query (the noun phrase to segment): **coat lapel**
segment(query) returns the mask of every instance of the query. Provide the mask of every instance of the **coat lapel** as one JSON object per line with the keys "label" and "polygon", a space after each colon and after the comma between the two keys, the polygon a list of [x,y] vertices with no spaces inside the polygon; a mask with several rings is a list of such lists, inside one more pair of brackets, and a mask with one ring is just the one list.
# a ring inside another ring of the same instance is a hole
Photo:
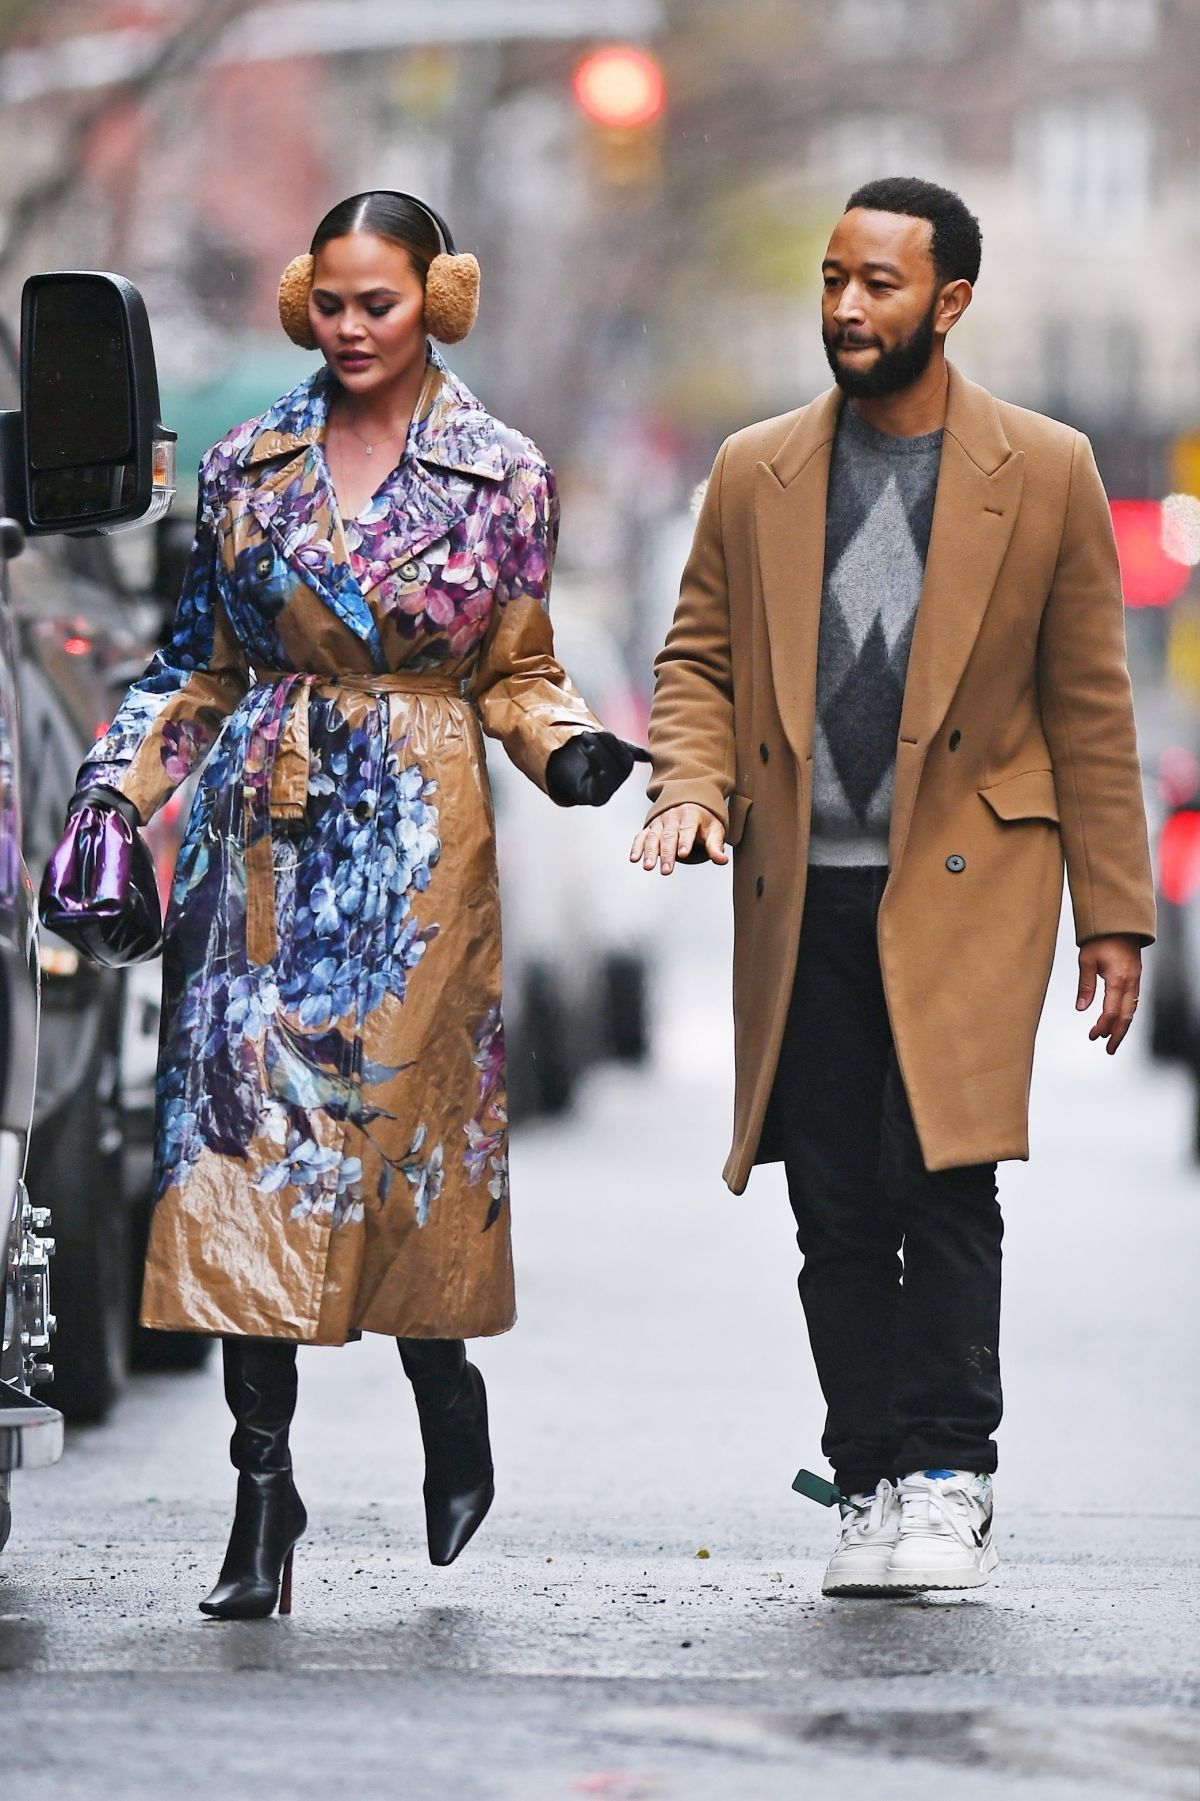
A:
{"label": "coat lapel", "polygon": [[1010,450],[994,398],[950,368],[946,425],[926,568],[910,654],[900,730],[900,744],[914,746],[915,754],[898,756],[890,840],[893,865],[903,847],[925,753],[944,720],[975,643],[1015,525],[1023,484],[1023,453]]}
{"label": "coat lapel", "polygon": [[834,388],[806,407],[770,464],[760,462],[755,473],[755,522],[759,577],[769,638],[774,689],[782,723],[793,752],[802,763],[811,755],[824,551],[826,499],[830,462],[841,397]]}
{"label": "coat lapel", "polygon": [[[365,529],[378,520],[386,520],[390,559],[397,564],[416,558],[433,543],[446,536],[465,516],[468,484],[449,482],[413,460],[399,465],[359,519]],[[368,533],[357,530],[357,521],[346,522],[346,538],[350,548],[358,551]]]}
{"label": "coat lapel", "polygon": [[[295,574],[370,648],[377,661],[381,653],[375,616],[353,571],[347,537],[357,546],[355,524],[341,521],[322,449],[333,378],[323,368],[281,399],[261,419],[237,458],[245,471],[247,504]],[[386,518],[388,559],[399,564],[448,535],[466,516],[474,481],[503,481],[508,466],[498,426],[474,395],[449,371],[431,345],[428,376],[410,429],[404,457],[372,502],[369,518]]]}
{"label": "coat lapel", "polygon": [[320,448],[325,433],[331,377],[321,369],[271,407],[238,459],[246,471],[246,503],[295,575],[314,591],[338,618],[378,656],[379,644],[375,619],[349,567],[331,485]]}
{"label": "coat lapel", "polygon": [[294,574],[304,582],[355,635],[375,648],[377,643],[376,623],[350,568],[331,489],[318,446],[312,443],[284,462],[255,475],[247,496],[249,507]]}
{"label": "coat lapel", "polygon": [[[432,346],[427,379],[414,416],[404,456],[373,500],[363,524],[386,520],[389,560],[398,564],[419,557],[428,547],[449,534],[465,517],[477,481],[500,482],[507,468],[496,423],[470,391],[446,367]],[[351,547],[357,550],[362,536],[349,521],[346,528]]]}

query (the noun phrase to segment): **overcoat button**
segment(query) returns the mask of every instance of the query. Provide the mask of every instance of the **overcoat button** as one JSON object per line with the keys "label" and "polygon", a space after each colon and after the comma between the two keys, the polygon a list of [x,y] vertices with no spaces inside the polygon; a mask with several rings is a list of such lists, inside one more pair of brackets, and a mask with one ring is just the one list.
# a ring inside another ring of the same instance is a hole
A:
{"label": "overcoat button", "polygon": [[949,739],[949,748],[951,752],[956,751],[961,742],[961,733],[957,728],[951,732]]}
{"label": "overcoat button", "polygon": [[763,876],[759,875],[756,880],[755,888],[756,894],[759,898],[763,895],[765,885]]}
{"label": "overcoat button", "polygon": [[952,873],[961,873],[966,868],[966,859],[962,856],[958,854],[953,854],[946,859],[945,867]]}
{"label": "overcoat button", "polygon": [[419,566],[415,561],[409,560],[400,565],[398,573],[403,581],[410,582],[416,580],[419,575]]}
{"label": "overcoat button", "polygon": [[769,761],[769,750],[767,744],[764,742],[759,745],[759,752],[761,761],[765,764]]}
{"label": "overcoat button", "polygon": [[271,572],[273,564],[273,556],[267,551],[258,557],[255,564],[255,574],[260,579],[265,579]]}

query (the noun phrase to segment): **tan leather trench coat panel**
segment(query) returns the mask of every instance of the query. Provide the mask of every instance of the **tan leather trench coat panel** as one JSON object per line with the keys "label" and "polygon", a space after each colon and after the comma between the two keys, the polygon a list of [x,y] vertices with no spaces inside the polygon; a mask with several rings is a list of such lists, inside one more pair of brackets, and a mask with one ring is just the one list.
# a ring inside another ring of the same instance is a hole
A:
{"label": "tan leather trench coat panel", "polygon": [[500,921],[493,819],[482,737],[485,732],[541,787],[550,753],[579,731],[600,727],[556,659],[547,602],[559,514],[554,477],[534,445],[501,423],[432,355],[427,405],[413,421],[404,455],[357,517],[342,519],[323,449],[333,382],[323,369],[212,449],[202,466],[200,520],[172,635],[89,755],[81,779],[117,787],[148,817],[193,770],[199,778],[166,918],[164,1007],[157,1090],[154,1206],[142,1299],[146,1325],[335,1345],[360,1332],[449,1339],[507,1331],[516,1316],[510,1234]]}
{"label": "tan leather trench coat panel", "polygon": [[[924,1157],[930,1170],[1028,1155],[1027,1111],[1035,1035],[1049,978],[1066,868],[1078,941],[1113,932],[1153,939],[1154,899],[1125,647],[1119,571],[1107,503],[1088,441],[1069,427],[997,400],[952,369],[939,483],[898,739],[887,885],[878,918],[881,961],[894,1039]],[[739,431],[721,447],[706,491],[673,625],[658,660],[651,723],[651,818],[673,804],[696,802],[724,819],[733,853],[736,1082],[734,1137],[724,1179],[741,1193],[753,1164],[779,1155],[764,1133],[800,936],[807,870],[816,666],[828,474],[841,397],[835,388],[796,412]]]}

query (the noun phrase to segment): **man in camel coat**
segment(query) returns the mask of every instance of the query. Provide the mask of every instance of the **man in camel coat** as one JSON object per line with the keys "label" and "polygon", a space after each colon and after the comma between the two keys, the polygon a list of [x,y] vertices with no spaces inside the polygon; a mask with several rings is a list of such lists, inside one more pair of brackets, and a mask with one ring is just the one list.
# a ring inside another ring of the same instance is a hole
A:
{"label": "man in camel coat", "polygon": [[996,1566],[991,1485],[1001,1401],[998,1358],[1001,1234],[995,1163],[1027,1156],[1027,1107],[1035,1034],[1050,972],[1066,867],[1079,949],[1079,1009],[1104,996],[1089,1037],[1117,1050],[1136,1008],[1142,947],[1154,937],[1153,893],[1125,650],[1119,573],[1107,502],[1087,439],[1069,427],[995,399],[945,362],[945,337],[969,305],[980,262],[979,225],[956,194],[912,178],[873,182],[851,197],[823,262],[822,336],[837,385],[800,410],[739,431],[721,447],[707,488],[673,626],[656,665],[649,817],[630,858],[670,875],[677,862],[734,858],[736,1122],[725,1181],[741,1193],[754,1163],[783,1159],[804,1262],[799,1286],[828,1414],[823,1444],[840,1492],[841,1534],[822,1587],[831,1595],[980,1586]]}

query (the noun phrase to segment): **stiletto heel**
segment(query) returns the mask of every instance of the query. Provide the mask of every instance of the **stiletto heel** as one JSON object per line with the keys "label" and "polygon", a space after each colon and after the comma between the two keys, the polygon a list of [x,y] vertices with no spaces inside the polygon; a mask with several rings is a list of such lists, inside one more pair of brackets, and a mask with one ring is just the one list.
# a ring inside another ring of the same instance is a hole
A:
{"label": "stiletto heel", "polygon": [[288,1553],[283,1566],[278,1612],[281,1616],[290,1614],[292,1610],[292,1587],[294,1552],[294,1546]]}
{"label": "stiletto heel", "polygon": [[202,1612],[217,1619],[254,1619],[291,1611],[293,1549],[307,1527],[307,1515],[292,1478],[287,1436],[296,1400],[295,1346],[285,1342],[242,1339],[224,1341],[225,1393],[236,1423],[231,1446],[231,1459],[239,1472],[236,1507],[228,1546],[218,1583],[199,1605]]}

